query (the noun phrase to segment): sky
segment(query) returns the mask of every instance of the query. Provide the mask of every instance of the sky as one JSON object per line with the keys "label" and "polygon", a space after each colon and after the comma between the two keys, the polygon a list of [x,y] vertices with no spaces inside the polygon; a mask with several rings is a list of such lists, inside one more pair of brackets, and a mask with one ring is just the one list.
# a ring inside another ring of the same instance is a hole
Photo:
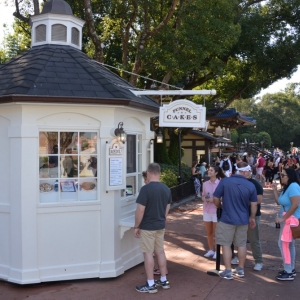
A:
{"label": "sky", "polygon": [[[294,73],[290,79],[285,78],[274,83],[256,95],[256,97],[262,97],[264,94],[269,93],[274,93],[278,92],[283,91],[288,83],[299,82],[300,82],[300,66],[299,66],[297,71]],[[11,29],[11,25],[13,22],[14,16],[13,18],[12,14],[14,11],[14,7],[12,6],[7,6],[0,0],[0,48],[1,46],[4,33],[3,23],[6,23]]]}
{"label": "sky", "polygon": [[14,18],[12,15],[14,11],[14,7],[12,6],[7,6],[0,0],[0,40],[2,45],[2,40],[4,35],[4,31],[3,24],[5,23],[10,26],[13,22]]}

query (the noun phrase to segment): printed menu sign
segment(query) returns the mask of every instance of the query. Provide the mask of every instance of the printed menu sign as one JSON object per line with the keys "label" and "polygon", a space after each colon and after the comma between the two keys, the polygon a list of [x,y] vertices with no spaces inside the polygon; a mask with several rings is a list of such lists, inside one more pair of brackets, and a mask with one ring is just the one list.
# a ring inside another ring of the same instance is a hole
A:
{"label": "printed menu sign", "polygon": [[122,185],[122,158],[110,158],[109,161],[109,171],[110,169],[109,176],[109,185],[111,186],[115,186]]}
{"label": "printed menu sign", "polygon": [[61,182],[61,188],[62,192],[73,192],[77,191],[75,189],[74,183],[71,181],[63,181],[65,182]]}

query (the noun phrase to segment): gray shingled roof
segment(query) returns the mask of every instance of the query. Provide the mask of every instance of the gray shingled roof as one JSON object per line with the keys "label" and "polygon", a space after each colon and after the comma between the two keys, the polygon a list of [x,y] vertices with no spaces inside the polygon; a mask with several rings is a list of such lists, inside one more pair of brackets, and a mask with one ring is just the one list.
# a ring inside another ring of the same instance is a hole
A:
{"label": "gray shingled roof", "polygon": [[69,46],[51,45],[44,45],[42,46],[34,47],[21,55],[0,66],[0,103],[3,96],[15,95],[38,96],[38,100],[44,97],[77,98],[86,98],[93,99],[93,103],[103,103],[103,99],[110,102],[114,101],[121,106],[124,101],[124,105],[135,106],[158,112],[159,108],[159,104],[154,100],[147,96],[136,97],[128,89],[134,89],[134,87],[117,75],[109,70],[99,63],[91,59],[81,51]]}

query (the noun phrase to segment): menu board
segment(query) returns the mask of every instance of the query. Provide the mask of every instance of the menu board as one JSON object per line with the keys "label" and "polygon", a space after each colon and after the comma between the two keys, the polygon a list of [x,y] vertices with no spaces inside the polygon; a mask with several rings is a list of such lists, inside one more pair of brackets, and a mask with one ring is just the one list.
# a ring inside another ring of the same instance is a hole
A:
{"label": "menu board", "polygon": [[123,181],[122,183],[122,158],[110,158],[109,161],[109,185],[111,186],[115,186],[122,185]]}

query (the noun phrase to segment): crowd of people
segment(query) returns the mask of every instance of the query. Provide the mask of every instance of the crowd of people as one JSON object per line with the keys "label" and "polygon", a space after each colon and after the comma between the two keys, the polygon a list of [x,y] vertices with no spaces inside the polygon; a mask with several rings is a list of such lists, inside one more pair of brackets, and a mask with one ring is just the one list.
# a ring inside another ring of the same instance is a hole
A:
{"label": "crowd of people", "polygon": [[[276,223],[282,223],[279,235],[278,245],[282,255],[284,268],[275,278],[279,280],[294,280],[295,274],[295,241],[289,233],[289,241],[282,246],[286,240],[283,236],[291,224],[291,218],[300,219],[300,170],[298,153],[285,153],[277,148],[272,154],[266,150],[254,156],[245,152],[242,156],[233,153],[230,155],[224,154],[214,160],[212,166],[208,166],[207,170],[196,188],[202,192],[203,210],[203,220],[207,235],[207,253],[203,256],[216,258],[216,244],[221,245],[225,267],[224,271],[220,272],[220,277],[227,279],[233,279],[233,274],[244,278],[244,265],[246,257],[246,243],[249,242],[255,262],[254,270],[259,271],[263,269],[263,258],[259,234],[261,213],[260,208],[263,196],[263,188],[273,189],[276,203],[281,207]],[[217,218],[217,208],[221,209],[222,214]],[[231,271],[231,265],[239,265],[235,270]],[[237,257],[234,251],[235,246],[238,250]],[[193,164],[196,171],[197,165]],[[198,166],[204,163],[199,162]],[[280,186],[279,192],[276,190]]]}
{"label": "crowd of people", "polygon": [[[216,244],[221,246],[225,269],[219,272],[220,277],[229,280],[233,279],[233,275],[240,277],[245,277],[244,268],[247,251],[246,244],[250,243],[253,257],[255,261],[254,270],[261,271],[263,267],[263,253],[260,240],[260,226],[261,212],[260,207],[263,200],[263,188],[271,188],[274,192],[274,200],[280,207],[280,212],[276,220],[280,225],[278,244],[283,260],[283,270],[278,273],[275,278],[281,281],[293,281],[296,275],[295,266],[295,240],[292,236],[290,226],[298,226],[300,217],[300,196],[299,159],[297,154],[284,154],[278,151],[273,156],[260,153],[255,157],[251,154],[245,153],[241,156],[235,155],[223,155],[210,166],[203,162],[193,161],[191,172],[196,194],[203,202],[203,221],[207,236],[207,252],[203,255],[208,258],[217,259]],[[172,199],[170,189],[159,181],[160,175],[160,166],[155,163],[151,163],[143,174],[145,184],[141,189],[137,199],[134,234],[140,241],[140,248],[144,255],[144,262],[147,279],[146,285],[136,286],[137,292],[156,293],[159,286],[165,289],[170,289],[170,284],[167,278],[167,263],[164,248],[164,237],[166,221]],[[156,274],[161,276],[159,280],[153,280]],[[234,269],[230,268],[234,264],[238,266]],[[233,249],[237,248],[237,257]],[[207,176],[207,180],[203,180]]]}

